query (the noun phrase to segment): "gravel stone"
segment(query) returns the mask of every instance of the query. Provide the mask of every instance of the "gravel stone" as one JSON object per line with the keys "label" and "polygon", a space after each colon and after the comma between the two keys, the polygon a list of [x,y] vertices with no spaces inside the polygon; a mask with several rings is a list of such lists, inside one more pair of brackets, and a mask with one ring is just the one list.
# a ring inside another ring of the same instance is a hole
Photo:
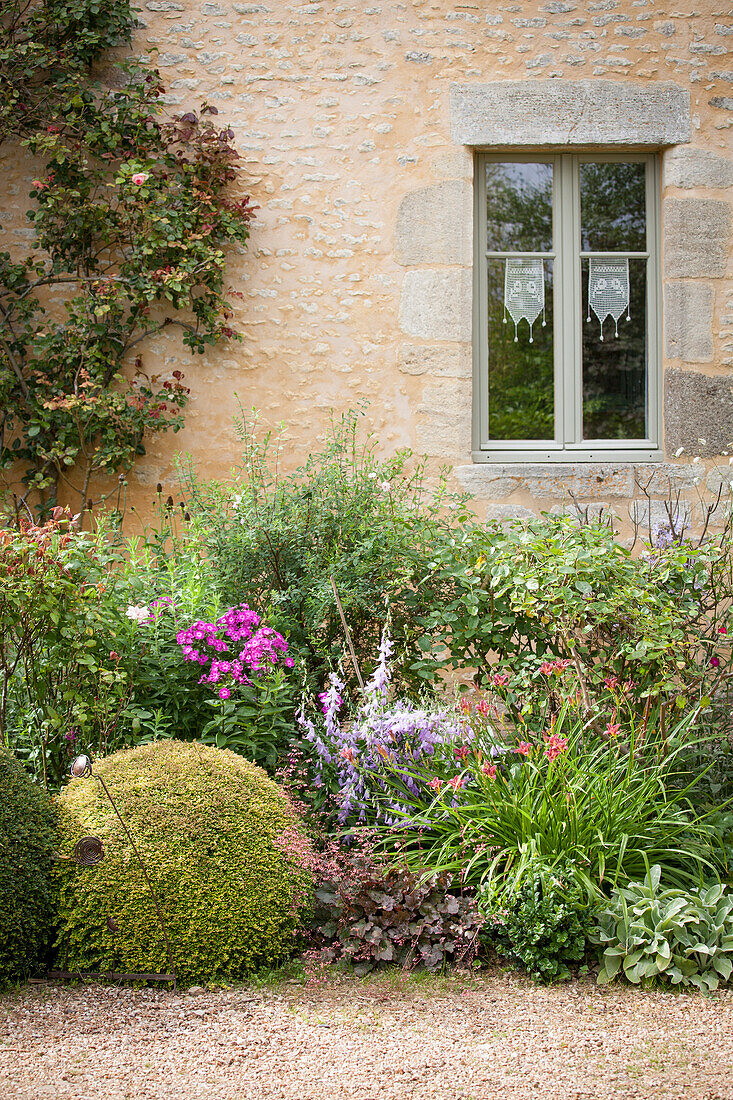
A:
{"label": "gravel stone", "polygon": [[332,975],[316,987],[281,985],[277,991],[240,988],[201,993],[194,999],[167,991],[91,986],[71,988],[35,984],[0,999],[0,1097],[4,1100],[494,1100],[733,1100],[733,990],[709,997],[615,986],[598,988],[590,978],[548,988],[538,987],[514,972],[419,979],[396,972],[368,980]]}

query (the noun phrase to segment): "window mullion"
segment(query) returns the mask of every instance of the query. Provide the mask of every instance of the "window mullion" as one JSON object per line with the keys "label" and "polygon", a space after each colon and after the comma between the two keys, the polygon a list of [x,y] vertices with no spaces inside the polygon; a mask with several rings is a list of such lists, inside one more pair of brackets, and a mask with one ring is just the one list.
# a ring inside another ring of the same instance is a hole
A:
{"label": "window mullion", "polygon": [[556,357],[557,363],[556,384],[561,412],[558,418],[558,444],[562,447],[579,441],[581,404],[578,394],[582,383],[582,369],[580,363],[579,322],[577,302],[578,298],[578,276],[580,228],[580,203],[577,158],[571,155],[560,155],[559,160],[561,186],[558,206],[559,220],[559,245],[556,249],[559,254],[558,275],[560,324],[556,339]]}

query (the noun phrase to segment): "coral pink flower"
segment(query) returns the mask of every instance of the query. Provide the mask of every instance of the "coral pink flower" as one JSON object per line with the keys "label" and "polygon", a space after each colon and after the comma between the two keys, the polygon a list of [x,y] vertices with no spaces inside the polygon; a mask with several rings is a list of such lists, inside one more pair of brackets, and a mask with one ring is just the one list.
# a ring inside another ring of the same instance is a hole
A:
{"label": "coral pink flower", "polygon": [[610,723],[606,726],[605,731],[606,735],[611,738],[618,736],[620,729],[620,725],[616,723]]}
{"label": "coral pink flower", "polygon": [[347,746],[340,751],[339,755],[344,759],[353,764],[354,764],[355,760],[354,753],[352,749]]}
{"label": "coral pink flower", "polygon": [[567,749],[567,739],[560,737],[554,733],[545,739],[547,742],[545,752],[548,761],[552,762]]}
{"label": "coral pink flower", "polygon": [[525,741],[520,741],[517,746],[517,752],[525,756],[529,756],[532,750],[532,745]]}
{"label": "coral pink flower", "polygon": [[490,711],[490,705],[488,701],[483,699],[477,704],[477,708],[478,713],[484,716],[488,715]]}
{"label": "coral pink flower", "polygon": [[442,781],[438,777],[434,777],[428,785],[430,789],[437,793],[441,790],[442,785]]}
{"label": "coral pink flower", "polygon": [[495,673],[491,678],[492,684],[496,687],[503,687],[508,683],[509,679],[509,675],[505,673]]}
{"label": "coral pink flower", "polygon": [[496,778],[497,770],[497,766],[492,764],[486,763],[481,769],[483,774],[492,780]]}
{"label": "coral pink flower", "polygon": [[462,777],[458,775],[448,780],[448,784],[454,791],[458,789],[462,784]]}

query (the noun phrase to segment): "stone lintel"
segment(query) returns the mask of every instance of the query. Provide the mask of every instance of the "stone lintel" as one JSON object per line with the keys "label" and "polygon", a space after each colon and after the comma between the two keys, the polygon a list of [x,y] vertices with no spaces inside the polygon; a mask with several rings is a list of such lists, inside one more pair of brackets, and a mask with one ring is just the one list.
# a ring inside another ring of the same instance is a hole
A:
{"label": "stone lintel", "polygon": [[543,79],[451,85],[450,100],[451,137],[457,144],[475,146],[524,146],[633,145],[657,147],[690,142],[691,137],[690,92],[673,83],[657,82],[643,84],[605,80],[574,81]]}

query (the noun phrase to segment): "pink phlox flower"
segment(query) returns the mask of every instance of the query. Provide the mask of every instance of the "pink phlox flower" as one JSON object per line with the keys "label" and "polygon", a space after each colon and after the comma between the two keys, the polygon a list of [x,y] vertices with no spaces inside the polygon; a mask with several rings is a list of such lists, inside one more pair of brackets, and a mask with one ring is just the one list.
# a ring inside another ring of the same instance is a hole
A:
{"label": "pink phlox flower", "polygon": [[225,700],[230,698],[231,692],[227,687],[221,687],[218,692],[220,699]]}

